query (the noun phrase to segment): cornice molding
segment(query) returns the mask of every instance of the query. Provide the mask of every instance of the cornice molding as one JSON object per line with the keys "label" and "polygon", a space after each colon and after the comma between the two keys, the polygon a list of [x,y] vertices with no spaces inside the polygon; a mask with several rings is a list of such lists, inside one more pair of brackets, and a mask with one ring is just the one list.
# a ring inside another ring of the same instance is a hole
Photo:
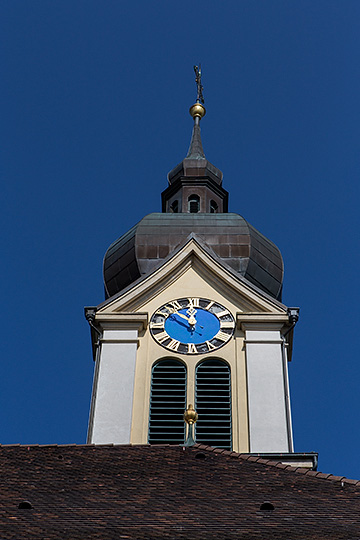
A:
{"label": "cornice molding", "polygon": [[236,316],[237,327],[243,331],[247,330],[251,330],[264,329],[264,325],[268,329],[277,330],[281,330],[285,326],[289,326],[289,317],[287,313],[282,314],[278,313],[267,313],[263,312],[255,313],[248,313],[238,312]]}
{"label": "cornice molding", "polygon": [[140,331],[146,330],[148,323],[148,313],[142,312],[131,313],[123,312],[119,313],[113,312],[115,313],[96,313],[95,318],[96,323],[104,330],[119,329],[136,329]]}

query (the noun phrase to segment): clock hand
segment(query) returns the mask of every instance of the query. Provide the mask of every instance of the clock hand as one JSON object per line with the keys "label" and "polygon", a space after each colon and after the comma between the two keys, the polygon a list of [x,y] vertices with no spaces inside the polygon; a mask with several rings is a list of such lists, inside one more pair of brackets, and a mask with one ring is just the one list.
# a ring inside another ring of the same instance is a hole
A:
{"label": "clock hand", "polygon": [[[171,314],[175,315],[175,314],[183,318],[188,321],[191,326],[195,326],[197,322],[195,318],[191,313],[189,317],[188,317],[184,314],[177,312],[179,311],[175,311]],[[196,311],[195,312],[196,314]]]}
{"label": "clock hand", "polygon": [[[191,326],[195,326],[197,323],[197,322],[193,314],[190,313],[190,317],[188,317],[185,315],[176,311],[173,313],[183,318],[188,321]],[[204,327],[200,325],[198,326],[203,329]],[[194,315],[196,312],[196,310],[194,310]],[[188,311],[190,311],[189,309]]]}
{"label": "clock hand", "polygon": [[176,311],[176,312],[173,313],[183,318],[189,322],[189,318],[185,315]]}
{"label": "clock hand", "polygon": [[187,317],[177,312],[173,312],[169,317],[169,318],[175,316],[173,315],[177,315],[181,316],[186,319],[189,324],[190,325],[186,325],[180,321],[175,318],[174,319],[178,324],[186,328],[187,330],[192,331],[194,330],[194,325],[191,325]]}
{"label": "clock hand", "polygon": [[191,336],[193,336],[194,333],[200,335],[198,336],[202,336],[202,333],[199,332],[195,330],[195,327],[194,327],[187,328],[188,332],[190,332]]}
{"label": "clock hand", "polygon": [[[194,316],[191,312],[192,311],[194,311],[194,314],[198,311],[190,309],[189,308],[188,313],[190,310],[190,316],[188,317],[184,314],[181,313],[177,311],[173,311],[172,315],[177,315],[182,318],[188,321],[191,326],[195,326],[197,323],[197,322]],[[204,327],[200,325],[198,326],[203,329]]]}
{"label": "clock hand", "polygon": [[191,330],[191,326],[190,328],[189,325],[184,322],[182,322],[182,321],[175,318],[176,319],[174,319],[176,323],[184,328],[189,331]]}
{"label": "clock hand", "polygon": [[[187,325],[181,321],[175,318],[174,320],[180,325],[186,329],[186,330],[192,334],[195,332],[196,334],[201,335],[202,335],[201,333],[196,331],[194,326],[191,326]],[[173,313],[171,316],[174,315]],[[201,328],[203,328],[202,326]]]}

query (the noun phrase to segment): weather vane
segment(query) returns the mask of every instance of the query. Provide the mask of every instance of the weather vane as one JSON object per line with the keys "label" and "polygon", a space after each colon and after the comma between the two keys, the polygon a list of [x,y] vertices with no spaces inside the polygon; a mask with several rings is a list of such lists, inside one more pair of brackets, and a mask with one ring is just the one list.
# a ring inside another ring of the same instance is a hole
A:
{"label": "weather vane", "polygon": [[201,103],[204,104],[203,89],[201,82],[202,71],[201,70],[201,64],[198,65],[200,66],[194,66],[195,77],[195,81],[197,86],[197,97],[196,101]]}

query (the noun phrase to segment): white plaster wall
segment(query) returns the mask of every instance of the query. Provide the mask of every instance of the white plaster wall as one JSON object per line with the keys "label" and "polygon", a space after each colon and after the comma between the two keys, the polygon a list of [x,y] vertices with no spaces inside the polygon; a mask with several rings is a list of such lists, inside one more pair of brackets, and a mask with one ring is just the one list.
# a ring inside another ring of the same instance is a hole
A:
{"label": "white plaster wall", "polygon": [[93,406],[92,433],[90,439],[90,443],[101,444],[109,443],[120,444],[129,444],[131,431],[134,385],[138,335],[137,330],[121,330],[117,329],[104,331],[99,359],[98,374]]}
{"label": "white plaster wall", "polygon": [[289,443],[283,367],[282,346],[280,331],[270,330],[247,330],[245,338],[246,342],[246,356],[248,391],[249,430],[250,446],[250,452],[289,452]]}

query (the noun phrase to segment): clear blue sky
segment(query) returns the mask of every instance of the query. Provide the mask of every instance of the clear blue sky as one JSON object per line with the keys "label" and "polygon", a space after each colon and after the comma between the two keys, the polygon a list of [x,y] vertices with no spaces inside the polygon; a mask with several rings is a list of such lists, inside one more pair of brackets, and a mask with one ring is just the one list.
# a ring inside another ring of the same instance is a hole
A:
{"label": "clear blue sky", "polygon": [[230,211],[237,212],[280,247],[285,263],[284,303],[301,308],[301,317],[296,329],[290,379],[296,452],[319,451],[321,470],[360,479],[359,448],[359,275],[360,7],[359,0],[231,0],[201,2],[93,0],[14,0],[0,3],[1,73],[1,211],[2,295],[0,409],[0,443],[81,443],[85,442],[93,369],[88,326],[83,316],[83,307],[103,301],[102,258],[108,245],[148,213],[160,210],[160,192],[167,186],[166,173],[186,155],[193,123],[187,111],[195,97],[192,64],[202,62],[207,115],[201,123],[205,155],[224,172],[224,186],[230,193]]}

